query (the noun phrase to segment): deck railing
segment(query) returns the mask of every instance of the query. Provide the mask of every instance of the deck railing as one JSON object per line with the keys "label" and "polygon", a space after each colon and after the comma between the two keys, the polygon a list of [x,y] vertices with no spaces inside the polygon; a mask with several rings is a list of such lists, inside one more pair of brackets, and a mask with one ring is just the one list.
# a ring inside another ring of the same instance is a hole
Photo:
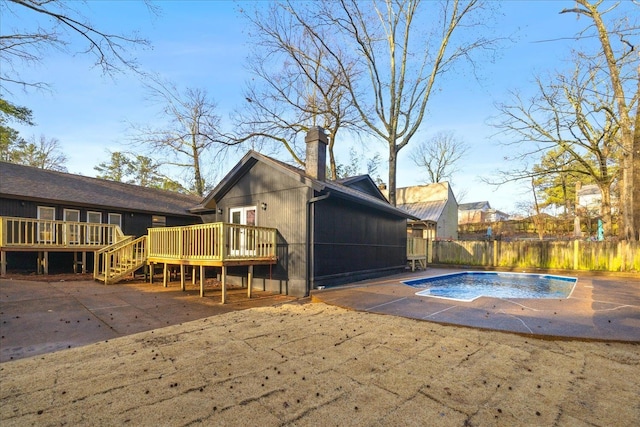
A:
{"label": "deck railing", "polygon": [[106,284],[112,283],[121,277],[142,267],[147,262],[147,236],[142,236],[136,239],[132,236],[128,236],[119,242],[99,250],[95,252],[94,269],[94,278],[102,281]]}
{"label": "deck railing", "polygon": [[14,217],[0,217],[0,246],[8,248],[23,249],[33,248],[38,249],[72,248],[77,247],[99,248],[120,241],[124,236],[119,226],[111,224],[102,224],[81,222],[61,221]]}
{"label": "deck railing", "polygon": [[191,226],[177,227],[153,228],[149,229],[148,255],[150,259],[202,262],[213,262],[276,259],[276,229],[270,228],[224,223],[209,223]]}
{"label": "deck railing", "polygon": [[427,257],[427,239],[414,237],[407,237],[407,258],[411,259],[415,257]]}

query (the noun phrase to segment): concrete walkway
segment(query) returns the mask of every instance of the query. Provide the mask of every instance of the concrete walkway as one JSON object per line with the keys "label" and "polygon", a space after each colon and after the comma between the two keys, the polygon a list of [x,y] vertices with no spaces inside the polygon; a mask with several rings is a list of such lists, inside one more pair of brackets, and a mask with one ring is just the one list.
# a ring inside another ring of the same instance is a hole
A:
{"label": "concrete walkway", "polygon": [[188,285],[186,291],[181,291],[179,282],[172,282],[166,289],[159,284],[137,283],[123,283],[107,286],[91,281],[56,281],[54,276],[50,276],[51,282],[2,279],[0,283],[0,362],[18,359],[107,340],[225,313],[254,307],[271,306],[294,300],[294,298],[252,290],[252,298],[248,300],[246,289],[227,290],[227,304],[220,304],[220,289],[207,288],[207,296],[201,299],[198,286]]}
{"label": "concrete walkway", "polygon": [[472,302],[465,302],[415,295],[420,290],[400,283],[405,280],[463,271],[450,269],[432,268],[427,270],[380,279],[359,282],[350,286],[317,290],[312,293],[312,300],[361,311],[399,316],[442,323],[546,337],[569,337],[583,339],[640,342],[640,277],[599,276],[586,274],[570,274],[579,279],[569,299],[502,299],[481,297]]}

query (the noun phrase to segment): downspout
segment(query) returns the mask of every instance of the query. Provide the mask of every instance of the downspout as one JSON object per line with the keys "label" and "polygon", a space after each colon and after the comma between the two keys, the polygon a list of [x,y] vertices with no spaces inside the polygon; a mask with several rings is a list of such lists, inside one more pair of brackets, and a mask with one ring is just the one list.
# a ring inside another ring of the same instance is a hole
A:
{"label": "downspout", "polygon": [[313,273],[314,269],[314,250],[313,252],[315,237],[314,228],[313,226],[315,214],[314,204],[320,201],[328,199],[332,193],[328,192],[324,195],[312,198],[307,201],[307,258],[306,262],[307,292],[307,296],[314,287],[314,277]]}

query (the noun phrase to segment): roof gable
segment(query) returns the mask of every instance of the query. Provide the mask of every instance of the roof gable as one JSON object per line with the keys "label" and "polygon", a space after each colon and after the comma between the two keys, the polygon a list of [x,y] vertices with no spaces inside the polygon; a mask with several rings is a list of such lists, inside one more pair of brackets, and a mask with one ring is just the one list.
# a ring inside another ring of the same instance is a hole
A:
{"label": "roof gable", "polygon": [[190,216],[188,209],[199,202],[200,198],[196,196],[100,179],[3,162],[0,162],[0,195],[11,198],[57,202],[63,204],[108,208],[129,211],[134,211],[173,215]]}
{"label": "roof gable", "polygon": [[349,177],[341,179],[334,181],[343,185],[363,192],[384,201],[387,201],[387,199],[369,175],[361,175],[359,176]]}
{"label": "roof gable", "polygon": [[201,203],[201,207],[207,208],[215,205],[217,200],[221,200],[228,191],[259,161],[269,165],[278,171],[295,179],[317,192],[337,197],[394,215],[412,219],[417,219],[410,214],[389,204],[386,199],[382,199],[334,181],[323,181],[312,178],[306,174],[304,170],[274,159],[251,150],[239,161]]}

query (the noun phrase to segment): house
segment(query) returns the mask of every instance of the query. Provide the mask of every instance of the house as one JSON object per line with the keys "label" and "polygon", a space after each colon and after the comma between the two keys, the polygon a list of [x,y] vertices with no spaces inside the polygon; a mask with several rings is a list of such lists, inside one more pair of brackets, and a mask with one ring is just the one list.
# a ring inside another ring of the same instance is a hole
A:
{"label": "house", "polygon": [[[305,139],[307,151],[305,171],[253,151],[248,152],[192,212],[202,214],[206,223],[208,215],[219,214],[229,223],[247,224],[277,229],[277,265],[257,265],[253,271],[253,285],[260,289],[297,296],[307,296],[311,289],[381,276],[403,271],[406,264],[407,220],[418,218],[389,204],[370,177],[362,176],[339,181],[326,180],[326,152],[327,138],[322,128],[310,129]],[[246,267],[235,267],[228,270],[229,282],[244,280]]]}
{"label": "house", "polygon": [[488,201],[480,201],[480,202],[464,203],[458,206],[458,225],[491,222],[505,221],[509,219],[509,215],[501,211],[491,208],[491,207]]}
{"label": "house", "polygon": [[[102,233],[107,231],[112,232],[106,225],[116,226],[126,235],[140,236],[146,234],[148,228],[202,223],[199,216],[187,210],[201,201],[200,197],[60,172],[9,163],[0,162],[0,215],[5,223],[7,218],[27,218],[56,221],[68,221],[90,224],[90,228],[80,227],[57,231],[56,223],[39,228],[35,241],[59,242],[63,238],[68,240],[69,245],[60,245],[51,251],[53,256],[51,266],[58,265],[68,268],[73,264],[75,271],[76,263],[81,263],[84,271],[91,264],[94,250],[112,241],[112,236]],[[7,261],[10,266],[31,268],[35,265],[33,248],[3,248],[3,256],[9,256]],[[78,254],[82,254],[83,261],[79,262],[76,258]],[[5,224],[5,236],[8,231]]]}
{"label": "house", "polygon": [[592,216],[599,215],[602,203],[602,193],[599,187],[595,184],[579,185],[576,186],[576,192],[577,208]]}
{"label": "house", "polygon": [[[306,296],[314,288],[335,285],[404,271],[407,260],[407,221],[419,218],[389,204],[374,182],[366,175],[338,181],[326,180],[326,154],[327,138],[322,128],[314,128],[306,135],[307,155],[304,170],[252,151],[248,152],[204,199],[79,176],[7,164],[2,164],[2,184],[0,188],[2,225],[10,217],[18,226],[0,228],[0,240],[15,242],[38,252],[38,261],[42,261],[41,254],[51,248],[72,252],[96,250],[94,277],[107,283],[114,283],[121,277],[147,263],[164,265],[163,281],[166,287],[168,267],[179,267],[183,290],[187,266],[191,268],[194,282],[199,266],[200,292],[204,295],[203,280],[206,268],[216,268],[222,279],[222,303],[225,299],[226,283],[247,286],[250,296],[252,288],[296,296]],[[126,234],[141,235],[139,239],[110,239],[110,234],[121,228]],[[3,258],[8,248],[2,247]],[[115,223],[101,225],[97,221]]]}
{"label": "house", "polygon": [[400,188],[396,189],[396,206],[418,218],[418,222],[410,222],[410,228],[415,228],[419,225],[422,230],[424,238],[437,239],[451,239],[456,240],[458,236],[458,205],[450,185],[446,182]]}

